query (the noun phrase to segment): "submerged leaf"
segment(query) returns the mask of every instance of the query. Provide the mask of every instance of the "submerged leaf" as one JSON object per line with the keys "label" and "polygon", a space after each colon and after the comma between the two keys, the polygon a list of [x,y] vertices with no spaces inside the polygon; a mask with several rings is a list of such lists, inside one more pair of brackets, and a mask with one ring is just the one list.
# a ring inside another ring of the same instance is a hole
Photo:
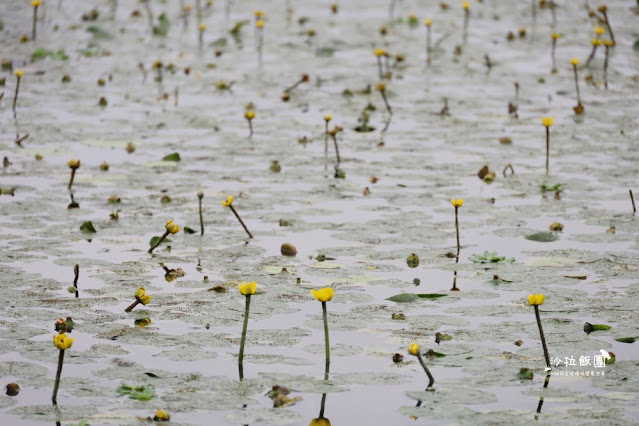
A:
{"label": "submerged leaf", "polygon": [[80,231],[87,233],[96,233],[96,231],[91,221],[85,221],[80,227]]}
{"label": "submerged leaf", "polygon": [[558,240],[559,238],[556,233],[551,232],[547,231],[543,231],[526,236],[526,239],[529,240],[539,242],[553,242]]}

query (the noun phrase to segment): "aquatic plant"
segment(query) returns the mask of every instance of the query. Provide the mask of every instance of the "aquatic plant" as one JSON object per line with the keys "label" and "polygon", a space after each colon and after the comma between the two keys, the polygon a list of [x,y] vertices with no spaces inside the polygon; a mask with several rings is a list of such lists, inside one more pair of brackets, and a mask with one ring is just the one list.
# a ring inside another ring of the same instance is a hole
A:
{"label": "aquatic plant", "polygon": [[79,159],[70,159],[67,164],[71,171],[70,179],[68,185],[68,189],[71,190],[74,180],[74,179],[77,169],[79,169],[81,165],[81,163]]}
{"label": "aquatic plant", "polygon": [[241,382],[243,379],[243,359],[246,336],[249,316],[251,296],[256,293],[256,282],[251,282],[249,283],[242,283],[238,285],[238,289],[241,294],[245,297],[245,309],[242,333],[240,344],[240,348],[238,358],[238,366],[239,370],[240,380]]}
{"label": "aquatic plant", "polygon": [[253,132],[253,128],[252,121],[255,117],[255,111],[252,109],[248,109],[250,110],[245,111],[244,116],[248,123],[249,129],[249,139],[252,138]]}
{"label": "aquatic plant", "polygon": [[462,43],[464,46],[467,44],[468,32],[470,13],[470,2],[468,1],[463,1],[462,6],[464,13],[463,34],[462,39]]}
{"label": "aquatic plant", "polygon": [[539,306],[543,304],[545,300],[545,296],[542,294],[530,294],[528,297],[528,301],[529,305],[533,306],[542,343],[543,350],[546,363],[546,368],[551,369],[549,356],[541,321],[539,311]]}
{"label": "aquatic plant", "polygon": [[547,116],[549,117],[543,117],[542,119],[542,123],[545,127],[546,133],[546,175],[550,174],[549,173],[549,158],[550,136],[550,128],[553,124],[553,120],[552,116]]}
{"label": "aquatic plant", "polygon": [[32,32],[32,40],[35,41],[36,39],[37,17],[37,11],[39,7],[42,3],[41,0],[32,0],[30,4],[33,8]]}
{"label": "aquatic plant", "polygon": [[576,115],[581,115],[584,111],[584,107],[581,101],[579,86],[578,77],[578,70],[579,58],[571,58],[570,62],[573,68],[576,91],[577,101],[577,105],[573,109]]}
{"label": "aquatic plant", "polygon": [[455,209],[455,224],[456,232],[457,252],[457,256],[459,256],[460,248],[460,237],[459,228],[458,211],[461,206],[463,206],[464,201],[461,198],[457,199],[452,198],[451,203]]}
{"label": "aquatic plant", "polygon": [[330,365],[330,353],[329,334],[326,303],[332,299],[334,295],[334,291],[331,287],[326,287],[319,290],[312,289],[311,291],[316,300],[322,303],[323,321],[324,325],[325,343],[325,374],[327,377]]}
{"label": "aquatic plant", "polygon": [[147,305],[151,301],[152,297],[151,295],[147,294],[146,295],[146,290],[142,287],[138,287],[138,288],[134,295],[135,299],[135,301],[125,309],[125,312],[130,312],[139,304]]}
{"label": "aquatic plant", "polygon": [[67,335],[67,331],[72,332],[67,327],[65,320],[56,322],[56,331],[60,331],[57,335],[53,334],[53,344],[59,351],[58,362],[52,398],[53,405],[57,405],[57,395],[63,366],[65,351],[73,346],[74,339]]}
{"label": "aquatic plant", "polygon": [[197,192],[197,193],[199,208],[199,216],[201,232],[201,235],[204,235],[204,227],[202,209],[202,201],[204,194],[201,190]]}
{"label": "aquatic plant", "polygon": [[419,345],[413,342],[408,349],[409,354],[417,357],[419,362],[427,375],[429,380],[428,388],[432,387],[435,381],[435,380],[424,361],[421,353],[421,349]]}
{"label": "aquatic plant", "polygon": [[432,19],[428,18],[430,19],[425,19],[424,22],[426,29],[426,62],[427,66],[431,66],[432,46],[432,35],[431,33]]}
{"label": "aquatic plant", "polygon": [[239,215],[233,206],[234,197],[231,195],[229,195],[226,200],[221,200],[221,205],[230,209],[244,229],[247,234],[248,234],[249,238],[253,238],[252,234],[250,232],[244,222]]}
{"label": "aquatic plant", "polygon": [[156,239],[155,238],[151,240],[151,246],[148,251],[148,253],[152,253],[154,249],[158,247],[166,238],[170,234],[175,234],[180,231],[180,227],[171,220],[168,220],[165,225],[165,231],[163,235]]}

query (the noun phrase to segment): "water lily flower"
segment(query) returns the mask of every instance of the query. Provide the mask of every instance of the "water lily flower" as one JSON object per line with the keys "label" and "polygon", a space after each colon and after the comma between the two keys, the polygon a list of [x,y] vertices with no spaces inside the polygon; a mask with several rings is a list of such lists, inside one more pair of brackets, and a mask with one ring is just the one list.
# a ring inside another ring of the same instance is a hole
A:
{"label": "water lily flower", "polygon": [[462,207],[464,202],[464,200],[460,198],[461,199],[457,199],[451,198],[451,204],[456,208]]}
{"label": "water lily flower", "polygon": [[549,117],[543,117],[542,119],[542,123],[545,127],[546,131],[546,175],[550,174],[549,173],[549,148],[550,140],[549,142],[550,127],[553,126],[553,120],[552,116],[547,116]]}
{"label": "water lily flower", "polygon": [[168,220],[165,225],[165,230],[164,234],[160,236],[150,248],[149,247],[148,253],[152,253],[154,249],[158,247],[164,240],[170,234],[175,234],[180,231],[180,227],[176,224],[175,224],[173,220]]}
{"label": "water lily flower", "polygon": [[220,204],[224,207],[231,207],[232,203],[233,205],[234,197],[231,195],[229,195],[226,200],[222,200]]}
{"label": "water lily flower", "polygon": [[249,238],[253,238],[252,234],[250,232],[245,224],[233,206],[233,203],[234,199],[232,195],[229,195],[226,200],[222,200],[220,204],[224,207],[228,207],[233,213],[242,226],[246,233],[248,234]]}
{"label": "water lily flower", "polygon": [[170,421],[170,415],[167,411],[163,410],[157,409],[155,415],[153,419],[155,421]]}
{"label": "water lily flower", "polygon": [[166,230],[172,234],[177,234],[175,233],[179,232],[180,228],[178,225],[173,222],[173,220],[168,220],[165,226]]}
{"label": "water lily flower", "polygon": [[53,335],[53,340],[54,346],[60,350],[65,350],[71,348],[73,344],[74,340],[72,337],[67,337],[69,336],[65,333],[60,333],[56,335]]}
{"label": "water lily flower", "polygon": [[330,287],[326,287],[319,290],[312,289],[311,291],[313,295],[316,299],[317,300],[324,303],[331,300],[333,298],[334,294],[334,290]]}
{"label": "water lily flower", "polygon": [[545,295],[541,294],[530,294],[528,297],[528,301],[529,305],[533,306],[537,306],[543,304],[545,299]]}
{"label": "water lily flower", "polygon": [[147,305],[151,301],[152,297],[151,295],[146,294],[146,290],[142,287],[138,287],[138,288],[134,295],[135,299],[135,302],[134,302],[129,306],[125,309],[125,312],[130,312],[139,304]]}
{"label": "water lily flower", "polygon": [[250,295],[254,295],[256,292],[256,284],[253,280],[253,282],[247,283],[242,283],[238,285],[238,288],[241,294],[246,296]]}
{"label": "water lily flower", "polygon": [[76,171],[76,170],[80,168],[81,164],[80,160],[76,159],[72,159],[67,162],[69,168],[71,169],[71,173],[70,180],[68,185],[68,189],[71,189],[74,179]]}
{"label": "water lily flower", "polygon": [[58,334],[53,336],[53,343],[56,348],[59,349],[58,364],[57,369],[52,398],[53,405],[57,405],[57,396],[61,375],[64,359],[65,350],[66,350],[72,347],[74,339],[70,337],[63,330]]}
{"label": "water lily flower", "polygon": [[417,356],[418,353],[420,353],[420,347],[418,344],[414,343],[412,343],[409,347],[408,351],[410,355]]}
{"label": "water lily flower", "polygon": [[319,418],[312,419],[309,425],[310,426],[331,426],[331,424],[330,420],[326,418],[321,417]]}
{"label": "water lily flower", "polygon": [[409,354],[417,357],[421,365],[428,377],[429,381],[428,388],[432,387],[435,381],[434,377],[433,377],[421,355],[421,350],[420,346],[416,343],[411,343],[408,349]]}

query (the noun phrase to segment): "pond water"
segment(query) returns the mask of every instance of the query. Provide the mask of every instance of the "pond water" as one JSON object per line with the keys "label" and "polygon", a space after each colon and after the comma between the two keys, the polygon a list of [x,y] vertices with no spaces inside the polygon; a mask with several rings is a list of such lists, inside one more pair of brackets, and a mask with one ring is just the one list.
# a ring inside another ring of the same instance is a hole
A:
{"label": "pond water", "polygon": [[[307,0],[262,2],[148,0],[157,34],[152,35],[144,2],[45,0],[37,11],[37,39],[31,41],[33,10],[28,1],[0,3],[4,96],[0,99],[1,155],[7,159],[0,173],[0,295],[0,384],[19,383],[19,395],[0,397],[2,424],[134,424],[167,409],[174,424],[304,425],[322,416],[334,424],[484,424],[565,423],[630,424],[639,421],[639,352],[632,338],[639,338],[639,225],[628,192],[636,184],[639,155],[639,54],[635,46],[639,15],[633,1],[608,1],[607,15],[615,38],[604,74],[605,47],[585,66],[590,51],[599,4],[556,0],[555,14],[542,1],[533,20],[531,2],[470,1],[466,45],[462,2],[447,2],[359,0],[332,3]],[[74,318],[73,347],[66,350],[57,407],[50,405],[59,352],[51,343],[57,318]],[[245,302],[236,285],[256,280],[259,292],[251,298],[242,382],[237,374]],[[323,310],[310,291],[331,286],[336,294],[327,304],[331,351],[330,375],[325,376]],[[539,309],[550,357],[560,361],[547,380],[542,344],[529,294],[546,295]],[[375,85],[380,82],[375,48],[387,51],[390,75],[383,79],[392,117]],[[154,386],[155,397],[139,401],[116,392],[121,384]],[[287,387],[296,403],[275,409],[267,393],[276,385]],[[182,229],[149,255],[149,239],[162,234],[169,218]],[[343,178],[336,178],[334,144],[325,132],[325,114],[332,114],[329,130],[336,126]],[[432,390],[417,358],[408,354],[409,344],[418,342],[435,380]],[[229,195],[254,238],[249,238],[230,210],[219,203]],[[578,79],[585,112],[578,116],[572,57],[579,58]],[[615,355],[615,363],[579,366],[579,357],[593,361],[603,350]],[[153,300],[125,313],[140,285]],[[426,18],[432,19],[432,64],[426,64]],[[458,211],[461,249],[457,258],[455,211],[450,198],[465,200]],[[550,131],[550,170],[547,176],[545,116],[555,119]],[[485,164],[497,175],[490,185],[476,175]],[[68,160],[81,159],[70,191]],[[551,34],[557,32],[556,73],[552,73]],[[610,325],[610,329],[585,334],[585,323]],[[23,70],[14,114],[15,68]],[[296,257],[280,256],[283,242],[296,246]],[[205,234],[201,236],[197,192],[201,190]],[[374,131],[357,132],[364,110]],[[68,291],[79,264],[78,297]],[[255,28],[255,10],[264,11],[262,33]],[[183,270],[184,276],[166,278],[164,267]],[[244,112],[254,109],[252,138]],[[414,252],[420,265],[410,268],[405,259]],[[532,379],[519,378],[521,368],[532,370]],[[552,222],[563,223],[563,231],[549,231]],[[508,112],[508,102],[517,105],[517,118]],[[541,231],[546,242],[526,239]],[[306,73],[308,79],[282,97]],[[96,232],[79,230],[89,220]],[[451,337],[436,344],[436,333]],[[178,152],[180,161],[162,160]],[[429,348],[445,356],[427,357]],[[501,174],[509,163],[515,174]],[[206,25],[199,43],[199,22]]]}

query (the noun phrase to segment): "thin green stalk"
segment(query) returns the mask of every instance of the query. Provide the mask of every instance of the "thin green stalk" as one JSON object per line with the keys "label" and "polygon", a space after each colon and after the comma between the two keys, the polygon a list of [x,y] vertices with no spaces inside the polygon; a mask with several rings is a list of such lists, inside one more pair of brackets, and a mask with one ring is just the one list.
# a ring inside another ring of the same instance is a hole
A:
{"label": "thin green stalk", "polygon": [[322,302],[323,318],[324,323],[325,341],[325,358],[326,360],[325,375],[328,376],[330,364],[330,352],[329,335],[328,324],[327,313],[326,302]]}
{"label": "thin green stalk", "polygon": [[573,66],[574,72],[574,77],[575,81],[577,98],[578,104],[581,104],[580,89],[579,90],[578,75],[577,66],[575,65]]}
{"label": "thin green stalk", "polygon": [[61,375],[65,351],[60,349],[59,354],[58,363],[55,382],[52,398],[53,405],[57,405],[57,394],[58,392]]}
{"label": "thin green stalk", "polygon": [[243,221],[240,217],[239,215],[232,205],[229,205],[229,206],[231,210],[234,214],[244,229],[247,234],[248,234],[249,238],[253,238],[253,236],[252,235]]}
{"label": "thin green stalk", "polygon": [[549,369],[551,367],[550,365],[550,361],[544,334],[540,317],[538,305],[534,305],[535,314],[539,330],[543,348],[546,365]]}
{"label": "thin green stalk", "polygon": [[434,377],[433,377],[423,359],[421,355],[418,351],[417,356],[417,357],[420,363],[427,375],[429,379],[429,381],[428,388],[432,387],[435,381]]}
{"label": "thin green stalk", "polygon": [[244,318],[242,334],[240,345],[240,349],[238,359],[238,363],[240,375],[240,381],[244,380],[243,379],[243,363],[244,349],[246,337],[249,316],[250,302],[251,295],[246,295],[246,301]]}
{"label": "thin green stalk", "polygon": [[148,251],[148,253],[152,253],[154,249],[158,247],[167,236],[169,235],[170,231],[166,230],[165,232],[159,239]]}
{"label": "thin green stalk", "polygon": [[549,173],[549,128],[550,127],[546,126],[546,175],[550,174]]}
{"label": "thin green stalk", "polygon": [[431,30],[430,26],[427,26],[427,66],[430,66],[431,64],[431,53],[432,49],[431,44]]}
{"label": "thin green stalk", "polygon": [[201,235],[204,235],[204,228],[202,210],[202,198],[199,198],[199,214],[201,229]]}
{"label": "thin green stalk", "polygon": [[325,144],[324,148],[325,160],[325,170],[327,170],[328,160],[328,138],[329,134],[328,125],[328,121],[325,121],[325,136],[324,140]]}
{"label": "thin green stalk", "polygon": [[460,235],[459,230],[458,211],[458,207],[455,207],[455,222],[456,232],[457,252],[459,256],[460,248]]}

